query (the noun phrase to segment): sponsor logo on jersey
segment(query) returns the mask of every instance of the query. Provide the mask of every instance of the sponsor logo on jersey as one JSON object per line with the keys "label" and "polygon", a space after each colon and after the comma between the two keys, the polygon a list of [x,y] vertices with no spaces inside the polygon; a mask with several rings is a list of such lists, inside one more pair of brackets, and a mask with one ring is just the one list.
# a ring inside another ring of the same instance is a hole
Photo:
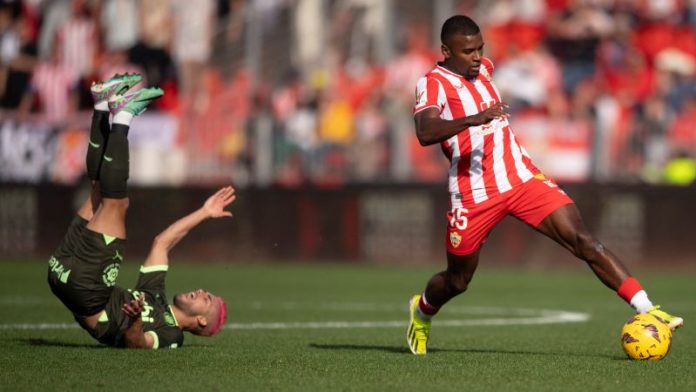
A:
{"label": "sponsor logo on jersey", "polygon": [[421,91],[417,94],[417,98],[418,106],[424,105],[425,104],[427,100],[427,95],[426,97],[425,91]]}
{"label": "sponsor logo on jersey", "polygon": [[474,135],[481,136],[485,136],[493,133],[497,130],[502,128],[498,127],[497,127],[489,123],[490,124],[485,124],[477,128],[472,127],[472,131]]}
{"label": "sponsor logo on jersey", "polygon": [[62,265],[58,259],[52,256],[49,260],[49,267],[51,272],[55,273],[58,279],[61,283],[66,284],[68,280],[71,270],[66,270],[66,268]]}
{"label": "sponsor logo on jersey", "polygon": [[[557,188],[558,186],[551,180],[545,177],[546,176],[541,173],[539,173],[535,175],[534,178],[541,181],[550,188]],[[565,194],[564,191],[563,194]]]}

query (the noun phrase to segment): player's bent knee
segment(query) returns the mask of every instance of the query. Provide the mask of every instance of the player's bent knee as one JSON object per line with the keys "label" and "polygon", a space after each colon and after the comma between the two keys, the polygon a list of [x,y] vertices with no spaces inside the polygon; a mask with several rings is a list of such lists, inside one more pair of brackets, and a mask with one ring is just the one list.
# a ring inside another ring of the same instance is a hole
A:
{"label": "player's bent knee", "polygon": [[603,250],[603,247],[599,241],[595,239],[592,235],[586,232],[579,232],[576,236],[574,247],[574,252],[576,256],[581,258],[585,260],[594,260],[597,254]]}
{"label": "player's bent knee", "polygon": [[451,293],[455,295],[460,294],[466,291],[468,287],[469,283],[471,279],[470,277],[460,273],[458,274],[452,273],[448,273],[447,285],[448,289]]}

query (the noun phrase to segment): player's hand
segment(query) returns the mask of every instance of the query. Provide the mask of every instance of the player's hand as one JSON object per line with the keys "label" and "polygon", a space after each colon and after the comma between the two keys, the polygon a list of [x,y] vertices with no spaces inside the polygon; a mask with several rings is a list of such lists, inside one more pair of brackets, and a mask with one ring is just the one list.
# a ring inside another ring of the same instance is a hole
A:
{"label": "player's hand", "polygon": [[474,123],[473,125],[481,125],[486,124],[496,119],[508,118],[509,114],[507,112],[508,104],[502,102],[498,102],[493,105],[487,109],[475,115],[471,116]]}
{"label": "player's hand", "polygon": [[203,206],[203,209],[209,217],[213,218],[226,217],[232,217],[232,213],[223,209],[236,199],[235,191],[232,186],[225,186],[207,199]]}
{"label": "player's hand", "polygon": [[144,303],[144,295],[141,294],[139,298],[131,300],[132,301],[122,304],[122,312],[126,314],[129,318],[134,319],[138,318],[141,314],[143,309]]}

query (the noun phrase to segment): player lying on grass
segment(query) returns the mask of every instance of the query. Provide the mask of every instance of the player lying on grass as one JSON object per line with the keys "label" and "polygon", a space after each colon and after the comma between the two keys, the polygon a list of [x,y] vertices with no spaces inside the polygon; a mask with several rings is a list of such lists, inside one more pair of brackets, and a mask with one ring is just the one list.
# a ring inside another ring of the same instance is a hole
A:
{"label": "player lying on grass", "polygon": [[[127,192],[127,181],[129,174],[129,148],[127,136],[131,119],[144,111],[149,103],[164,94],[159,88],[144,88],[129,94],[124,93],[140,81],[140,76],[125,74],[91,86],[95,104],[86,161],[88,175],[92,183],[91,193],[79,209],[63,240],[49,261],[48,282],[52,291],[74,315],[75,320],[99,342],[116,347],[141,348],[177,347],[183,344],[183,330],[202,336],[212,336],[219,332],[226,319],[226,306],[223,299],[201,289],[175,295],[172,306],[167,303],[165,289],[165,278],[168,267],[168,253],[190,230],[206,219],[232,216],[223,209],[235,200],[233,187],[224,187],[207,199],[201,208],[175,222],[155,238],[150,252],[140,271],[139,278],[134,290],[127,290],[115,285],[123,255],[126,239],[125,219],[129,203]],[[112,125],[109,129],[109,110],[113,114]]]}
{"label": "player lying on grass", "polygon": [[493,63],[483,56],[484,42],[477,23],[465,16],[459,15],[450,18],[443,24],[441,34],[443,61],[417,82],[414,116],[417,137],[422,145],[440,144],[451,165],[449,172],[450,210],[448,214],[447,238],[447,269],[434,275],[428,282],[424,292],[412,297],[410,305],[410,321],[406,340],[412,352],[418,355],[426,354],[432,318],[444,304],[467,289],[477,267],[482,246],[493,227],[507,215],[514,216],[555,241],[586,262],[599,279],[640,313],[649,313],[659,317],[675,329],[683,324],[682,318],[670,315],[652,304],[639,282],[632,277],[623,263],[588,232],[574,203],[554,182],[544,176],[517,142],[508,120],[508,114],[492,79]]}

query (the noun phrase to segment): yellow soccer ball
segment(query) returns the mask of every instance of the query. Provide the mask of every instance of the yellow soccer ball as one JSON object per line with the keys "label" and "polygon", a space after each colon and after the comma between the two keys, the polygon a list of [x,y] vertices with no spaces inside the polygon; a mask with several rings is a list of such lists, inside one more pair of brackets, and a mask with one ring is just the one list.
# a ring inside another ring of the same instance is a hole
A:
{"label": "yellow soccer ball", "polygon": [[665,357],[668,353],[670,348],[672,337],[672,332],[669,326],[657,317],[649,314],[636,314],[628,320],[621,330],[621,343],[624,351],[630,359],[639,360],[659,360]]}

